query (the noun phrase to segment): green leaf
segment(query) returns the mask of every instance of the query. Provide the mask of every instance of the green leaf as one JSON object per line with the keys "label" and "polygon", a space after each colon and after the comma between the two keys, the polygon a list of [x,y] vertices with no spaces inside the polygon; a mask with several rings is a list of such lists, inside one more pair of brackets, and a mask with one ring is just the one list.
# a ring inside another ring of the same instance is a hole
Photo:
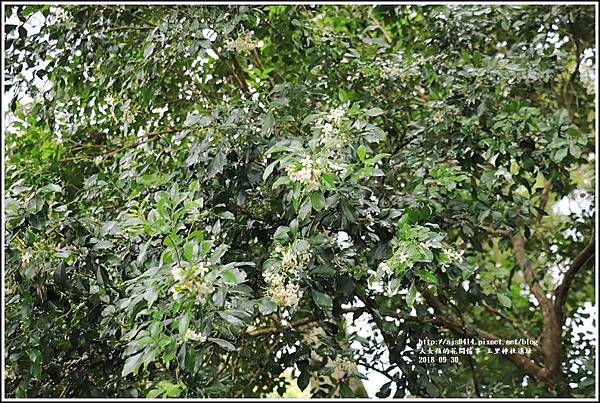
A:
{"label": "green leaf", "polygon": [[354,393],[353,392],[348,385],[344,382],[340,383],[340,396],[343,398],[350,398],[354,397]]}
{"label": "green leaf", "polygon": [[291,181],[291,179],[287,176],[281,176],[273,183],[272,188],[273,189],[285,184],[289,184]]}
{"label": "green leaf", "polygon": [[299,239],[294,242],[293,248],[294,250],[295,251],[299,253],[304,253],[310,250],[310,244],[307,240],[303,239]]}
{"label": "green leaf", "polygon": [[338,97],[340,101],[344,103],[350,101],[350,99],[347,92],[343,89],[340,89],[338,92]]}
{"label": "green leaf", "polygon": [[578,158],[581,156],[582,152],[582,151],[580,146],[576,144],[571,144],[569,147],[569,151],[572,156],[576,158]]}
{"label": "green leaf", "polygon": [[332,299],[329,295],[313,290],[311,292],[313,300],[318,307],[324,311],[331,311],[332,309]]}
{"label": "green leaf", "polygon": [[500,293],[498,293],[497,296],[500,303],[504,306],[508,308],[510,308],[512,305],[512,301],[509,297],[504,294]]}
{"label": "green leaf", "polygon": [[144,353],[143,351],[139,353],[130,357],[125,361],[124,366],[122,370],[121,377],[125,377],[129,374],[134,372],[134,371],[138,372],[136,370],[140,363],[139,362]]}
{"label": "green leaf", "polygon": [[277,160],[273,162],[266,167],[262,178],[264,182],[271,174],[276,166],[280,161],[281,160]]}
{"label": "green leaf", "polygon": [[356,151],[357,155],[362,162],[366,161],[365,160],[366,154],[366,148],[364,145],[360,145],[357,149]]}
{"label": "green leaf", "polygon": [[222,173],[226,162],[226,158],[224,153],[220,151],[219,151],[209,165],[207,174],[208,178],[212,178],[213,177],[218,173]]}
{"label": "green leaf", "polygon": [[268,297],[263,297],[257,301],[258,309],[261,315],[268,315],[276,311],[277,311],[277,305]]}
{"label": "green leaf", "polygon": [[375,117],[373,116],[378,116],[384,113],[384,112],[381,108],[375,107],[376,108],[372,108],[364,112],[369,116]]}
{"label": "green leaf", "polygon": [[273,114],[270,110],[265,116],[265,117],[262,124],[261,131],[263,135],[270,134],[275,125],[275,119]]}
{"label": "green leaf", "polygon": [[143,55],[144,59],[146,59],[150,56],[151,56],[154,50],[155,46],[155,44],[151,44],[145,48]]}
{"label": "green leaf", "polygon": [[301,219],[303,219],[307,217],[311,210],[312,206],[310,198],[307,198],[304,203],[301,207],[299,213],[298,212],[298,217]]}
{"label": "green leaf", "polygon": [[184,244],[183,249],[183,254],[186,261],[190,263],[193,262],[194,254],[194,250],[196,246],[197,245],[195,241],[188,241]]}
{"label": "green leaf", "polygon": [[310,193],[310,198],[312,206],[316,211],[320,211],[324,206],[325,202],[324,194],[320,191],[314,191]]}
{"label": "green leaf", "polygon": [[419,270],[415,270],[415,274],[424,281],[430,284],[437,284],[437,279],[436,275],[424,269],[417,269]]}
{"label": "green leaf", "polygon": [[409,289],[406,300],[407,304],[409,308],[412,308],[414,304],[416,298],[417,290],[414,284],[414,282]]}
{"label": "green leaf", "polygon": [[187,311],[184,314],[179,317],[178,329],[179,333],[180,336],[184,336],[186,333],[189,327],[189,323],[191,318],[191,312]]}
{"label": "green leaf", "polygon": [[100,250],[109,249],[114,247],[114,245],[111,241],[105,240],[101,240],[94,245],[92,249],[95,250]]}
{"label": "green leaf", "polygon": [[323,173],[321,177],[322,179],[326,184],[329,188],[329,189],[333,190],[336,188],[335,181],[332,175],[328,173]]}
{"label": "green leaf", "polygon": [[206,340],[213,342],[218,345],[222,348],[227,351],[233,351],[235,350],[235,346],[230,342],[226,340],[218,338],[209,338]]}
{"label": "green leaf", "polygon": [[556,151],[553,158],[556,163],[559,163],[567,156],[569,149],[567,146]]}
{"label": "green leaf", "polygon": [[157,397],[163,393],[164,392],[163,389],[152,389],[147,393],[146,398],[151,399],[153,399]]}
{"label": "green leaf", "polygon": [[235,274],[230,271],[223,271],[221,274],[222,277],[225,282],[231,284],[236,284],[236,278]]}
{"label": "green leaf", "polygon": [[297,380],[297,384],[298,388],[302,391],[304,391],[309,384],[310,382],[310,378],[308,368],[303,368],[305,369],[301,371],[299,376]]}

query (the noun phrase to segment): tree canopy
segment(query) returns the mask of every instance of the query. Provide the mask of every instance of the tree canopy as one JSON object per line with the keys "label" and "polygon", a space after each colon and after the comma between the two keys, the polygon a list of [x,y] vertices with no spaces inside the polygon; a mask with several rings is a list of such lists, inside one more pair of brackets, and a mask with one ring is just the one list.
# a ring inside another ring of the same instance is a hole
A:
{"label": "tree canopy", "polygon": [[[11,97],[4,136],[5,390],[10,397],[258,397],[285,394],[290,383],[314,397],[365,396],[364,374],[377,373],[384,378],[378,397],[593,397],[595,388],[595,335],[589,309],[595,309],[595,27],[594,6],[520,5],[409,6],[325,5],[216,6],[184,5],[13,5],[5,7],[5,95]],[[457,354],[458,360],[423,360],[422,340],[533,340],[530,352]]]}

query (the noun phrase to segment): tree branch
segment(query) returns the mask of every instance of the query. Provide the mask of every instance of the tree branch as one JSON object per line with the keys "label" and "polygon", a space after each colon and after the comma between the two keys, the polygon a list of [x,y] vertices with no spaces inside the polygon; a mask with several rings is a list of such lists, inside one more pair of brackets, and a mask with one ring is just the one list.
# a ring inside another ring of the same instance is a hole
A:
{"label": "tree branch", "polygon": [[[443,324],[455,334],[460,337],[471,337],[480,338],[486,340],[500,340],[500,338],[489,332],[479,329],[471,329],[448,317],[445,311],[444,306],[438,298],[428,290],[423,290],[421,293],[429,305],[433,308],[437,318]],[[547,375],[547,370],[537,364],[532,360],[522,355],[516,354],[506,354],[505,357],[526,374],[537,380],[544,380]]]}
{"label": "tree branch", "polygon": [[384,324],[384,320],[375,303],[364,295],[357,293],[358,298],[366,307],[373,318],[382,335],[387,346],[389,351],[391,361],[394,362],[398,359],[397,343],[393,337],[385,331]]}
{"label": "tree branch", "polygon": [[506,230],[493,228],[489,226],[483,225],[478,225],[478,227],[482,229],[487,233],[490,235],[504,238],[509,239],[511,238],[512,234],[510,231]]}
{"label": "tree branch", "polygon": [[569,289],[576,275],[590,260],[594,258],[595,252],[595,235],[591,239],[582,251],[578,254],[565,274],[561,284],[558,285],[554,293],[556,313],[559,315],[561,326],[564,322],[564,307]]}
{"label": "tree branch", "polygon": [[[484,301],[483,300],[482,307],[489,312],[497,315],[509,322],[513,328],[519,332],[523,336],[528,339],[533,339],[526,330],[525,328],[515,321],[515,320],[499,310],[491,306]],[[536,350],[541,353],[539,349]]]}
{"label": "tree branch", "polygon": [[305,325],[312,323],[318,322],[318,320],[311,318],[304,318],[283,326],[278,327],[274,326],[259,329],[255,329],[247,332],[248,336],[261,336],[268,335],[284,330],[289,330]]}

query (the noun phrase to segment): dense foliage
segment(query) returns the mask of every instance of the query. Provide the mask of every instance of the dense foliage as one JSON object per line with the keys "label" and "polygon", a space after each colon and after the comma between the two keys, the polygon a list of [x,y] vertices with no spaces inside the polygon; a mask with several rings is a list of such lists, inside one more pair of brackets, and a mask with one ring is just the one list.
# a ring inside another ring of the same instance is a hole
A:
{"label": "dense foliage", "polygon": [[[5,133],[5,386],[7,395],[21,397],[203,397],[264,396],[285,392],[290,379],[283,371],[293,367],[292,381],[316,397],[364,395],[361,379],[367,370],[387,377],[377,396],[461,397],[594,396],[595,341],[585,306],[595,306],[593,279],[594,263],[595,23],[593,6],[205,6],[30,5],[5,8],[6,96],[12,96],[10,121]],[[526,338],[541,342],[530,354],[461,354],[459,362],[420,362],[418,339],[469,338],[484,340]],[[559,201],[585,206],[569,213],[556,207]]]}

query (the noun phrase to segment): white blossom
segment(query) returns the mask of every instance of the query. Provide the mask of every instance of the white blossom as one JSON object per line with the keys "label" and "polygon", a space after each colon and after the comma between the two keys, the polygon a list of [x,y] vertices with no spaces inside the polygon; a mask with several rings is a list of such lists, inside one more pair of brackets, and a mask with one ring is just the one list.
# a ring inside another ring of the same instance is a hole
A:
{"label": "white blossom", "polygon": [[188,340],[198,341],[202,343],[202,342],[206,341],[207,337],[201,334],[202,333],[197,333],[190,329],[187,329],[185,336],[185,339]]}
{"label": "white blossom", "polygon": [[291,165],[285,168],[288,175],[292,181],[300,183],[304,185],[306,191],[309,192],[319,189],[319,181],[321,174],[321,170],[317,168],[314,160],[308,156],[301,160],[301,166],[299,169],[296,165]]}
{"label": "white blossom", "polygon": [[339,107],[334,109],[330,112],[329,117],[330,121],[337,126],[341,125],[342,120],[345,115],[345,110],[343,107]]}
{"label": "white blossom", "polygon": [[408,262],[409,256],[405,251],[399,251],[396,256],[397,261],[400,263],[404,263]]}
{"label": "white blossom", "polygon": [[22,267],[26,267],[29,263],[33,255],[28,251],[27,251],[22,255],[21,260],[21,265]]}
{"label": "white blossom", "polygon": [[298,284],[289,282],[285,285],[279,285],[268,289],[267,293],[271,298],[278,306],[285,307],[294,307],[298,305],[299,301],[302,296],[302,292]]}
{"label": "white blossom", "polygon": [[336,359],[330,363],[330,366],[333,367],[333,371],[331,375],[334,379],[339,380],[347,378],[353,374],[355,369],[355,365],[354,362],[347,358],[343,357],[336,357]]}
{"label": "white blossom", "polygon": [[378,61],[381,65],[380,75],[382,79],[388,80],[395,79],[403,77],[403,69],[401,64],[395,61],[382,60],[384,61]]}
{"label": "white blossom", "polygon": [[194,271],[195,275],[199,276],[203,276],[208,272],[208,268],[201,262],[196,266]]}
{"label": "white blossom", "polygon": [[335,240],[338,246],[342,249],[350,248],[353,244],[352,240],[348,234],[344,231],[340,231],[336,234],[336,238]]}
{"label": "white blossom", "polygon": [[235,40],[229,39],[227,40],[225,45],[228,50],[234,52],[241,53],[251,51],[258,47],[258,43],[252,39],[252,34],[246,32],[238,36]]}
{"label": "white blossom", "polygon": [[171,273],[172,275],[175,280],[180,282],[184,280],[185,276],[185,274],[183,270],[180,266],[173,266],[172,270],[171,268]]}
{"label": "white blossom", "polygon": [[267,284],[266,293],[279,307],[296,307],[298,304],[303,294],[298,283],[298,274],[303,271],[311,255],[309,252],[297,252],[292,245],[285,246],[281,245],[276,245],[272,257],[280,259],[281,263],[279,266],[273,266],[263,273],[263,278]]}
{"label": "white blossom", "polygon": [[322,128],[322,132],[324,137],[331,137],[334,135],[335,131],[335,129],[331,123],[325,123]]}
{"label": "white blossom", "polygon": [[385,272],[389,274],[392,274],[393,272],[391,268],[387,262],[381,262],[378,267],[380,269]]}

